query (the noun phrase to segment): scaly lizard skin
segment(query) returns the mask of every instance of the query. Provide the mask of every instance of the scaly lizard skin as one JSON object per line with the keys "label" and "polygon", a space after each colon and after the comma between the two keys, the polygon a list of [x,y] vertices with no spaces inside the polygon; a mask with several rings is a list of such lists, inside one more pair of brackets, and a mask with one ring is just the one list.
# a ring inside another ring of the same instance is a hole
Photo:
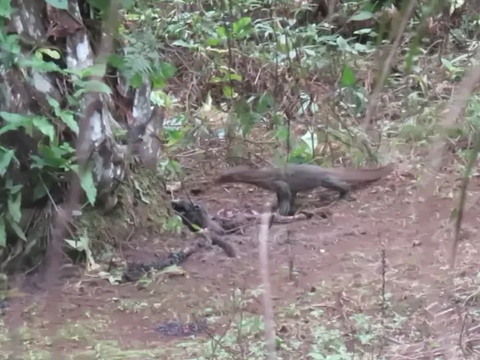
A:
{"label": "scaly lizard skin", "polygon": [[215,184],[234,183],[247,183],[276,193],[278,209],[279,213],[284,216],[292,214],[295,197],[298,192],[302,192],[309,191],[321,186],[330,189],[335,190],[339,192],[339,198],[349,200],[354,200],[350,193],[352,186],[363,183],[374,181],[387,175],[394,170],[394,164],[390,163],[382,167],[374,168],[353,169],[341,168],[324,168],[316,165],[298,164],[289,164],[284,167],[274,168],[265,168],[257,169],[246,166],[240,166],[229,169],[214,180]]}

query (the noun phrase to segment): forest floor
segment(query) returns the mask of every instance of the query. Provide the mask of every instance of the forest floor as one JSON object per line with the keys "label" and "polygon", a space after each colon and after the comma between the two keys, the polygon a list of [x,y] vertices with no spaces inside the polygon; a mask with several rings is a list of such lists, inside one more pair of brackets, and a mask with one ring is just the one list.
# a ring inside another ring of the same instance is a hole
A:
{"label": "forest floor", "polygon": [[[480,179],[474,178],[471,183],[455,274],[447,272],[453,235],[450,216],[458,201],[458,177],[448,173],[438,180],[432,197],[416,184],[416,175],[401,167],[388,177],[355,192],[356,202],[338,201],[329,206],[331,216],[271,226],[269,242],[270,275],[273,294],[278,357],[284,359],[379,359],[383,355],[385,359],[453,359],[460,354],[478,353],[470,358],[479,358],[476,341],[480,334],[476,312],[480,310],[478,268],[480,256],[476,243],[480,227],[480,205],[476,201],[480,192]],[[0,332],[0,358],[5,360],[12,351],[21,351],[21,359],[264,359],[263,309],[259,274],[257,228],[252,226],[242,235],[229,236],[239,255],[232,260],[219,249],[194,253],[176,271],[154,277],[151,281],[114,285],[103,279],[74,276],[65,283],[52,314],[38,295],[32,302],[25,298],[4,312],[3,320],[6,325]],[[212,213],[250,208],[260,211],[273,195],[250,186],[232,185],[227,188],[210,186],[192,200],[201,202]],[[207,326],[191,336],[166,336],[155,329],[169,321],[192,322],[196,319],[205,319]],[[164,252],[166,241],[173,247],[179,244],[179,238],[163,238],[141,237],[131,239],[132,252],[148,254]],[[314,206],[318,193],[308,196],[310,206]],[[15,350],[13,339],[19,339],[21,346]],[[385,249],[385,263],[382,267],[382,249]],[[11,329],[13,325],[20,325],[17,332]],[[382,288],[386,297],[382,302]]]}

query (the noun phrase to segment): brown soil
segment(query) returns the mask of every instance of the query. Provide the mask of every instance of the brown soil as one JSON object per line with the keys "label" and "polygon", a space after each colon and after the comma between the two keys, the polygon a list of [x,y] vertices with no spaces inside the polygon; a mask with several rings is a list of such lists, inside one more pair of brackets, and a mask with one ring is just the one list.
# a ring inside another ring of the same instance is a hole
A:
{"label": "brown soil", "polygon": [[[412,175],[398,170],[396,173],[355,193],[357,202],[338,202],[330,206],[331,216],[327,219],[314,218],[285,225],[274,225],[271,230],[269,252],[271,281],[276,310],[284,305],[305,303],[309,295],[328,289],[331,298],[331,314],[340,314],[348,301],[361,305],[363,300],[354,298],[353,289],[370,287],[377,290],[381,287],[381,250],[386,249],[386,291],[392,295],[391,303],[395,311],[425,307],[443,292],[448,279],[446,271],[452,238],[448,219],[457,202],[457,196],[452,197],[447,190],[455,185],[455,179],[442,179],[440,193],[431,196],[416,187]],[[235,289],[248,289],[252,291],[259,288],[258,249],[255,228],[250,227],[245,236],[230,236],[238,252],[237,259],[227,258],[221,250],[216,248],[194,254],[182,265],[186,275],[156,277],[151,283],[139,284],[110,285],[107,280],[84,276],[71,279],[62,288],[62,294],[57,298],[53,317],[47,315],[42,296],[23,297],[5,316],[7,324],[30,324],[50,333],[94,319],[85,326],[92,332],[98,331],[104,340],[113,340],[123,349],[169,347],[185,339],[162,336],[152,329],[156,324],[173,319],[192,320],[192,316],[212,312],[218,319],[210,331],[220,333],[232,310],[228,301]],[[260,211],[266,201],[272,199],[271,194],[246,186],[235,185],[228,188],[210,188],[192,200],[203,202],[210,212],[241,210],[252,207]],[[466,213],[461,244],[457,261],[462,277],[474,276],[479,258],[478,251],[471,245],[480,227],[478,204],[473,204]],[[182,247],[179,238],[146,238],[132,239],[131,246],[138,249],[136,255],[165,252],[166,245]],[[83,337],[71,329],[75,336],[54,339],[52,346],[59,354],[70,354],[76,350],[89,348],[87,336]],[[253,300],[243,309],[251,314],[262,315],[261,295],[252,295]],[[480,179],[473,179],[470,188],[475,194],[480,188]],[[366,305],[361,311],[379,312]],[[277,330],[281,331],[282,320],[278,319]],[[294,272],[290,275],[289,264],[293,264]],[[308,197],[314,202],[315,195]],[[177,358],[166,356],[157,358]]]}

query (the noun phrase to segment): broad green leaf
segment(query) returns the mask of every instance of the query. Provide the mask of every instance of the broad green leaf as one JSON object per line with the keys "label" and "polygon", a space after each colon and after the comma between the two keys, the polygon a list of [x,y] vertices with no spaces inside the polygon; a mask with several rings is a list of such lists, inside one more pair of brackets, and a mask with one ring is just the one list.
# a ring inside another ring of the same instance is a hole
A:
{"label": "broad green leaf", "polygon": [[9,224],[10,226],[14,231],[19,238],[25,241],[27,240],[25,235],[23,231],[16,222],[9,221]]}
{"label": "broad green leaf", "polygon": [[223,86],[222,91],[223,91],[223,95],[228,98],[234,98],[236,94],[233,88],[229,86]]}
{"label": "broad green leaf", "polygon": [[218,44],[222,41],[220,39],[216,38],[209,38],[206,40],[206,44],[209,46],[215,46],[220,45]]}
{"label": "broad green leaf", "polygon": [[374,33],[373,29],[371,28],[364,28],[362,29],[361,29],[354,31],[355,36],[356,35],[360,35]]}
{"label": "broad green leaf", "polygon": [[35,116],[33,119],[33,125],[45,135],[49,138],[51,142],[53,142],[55,137],[55,128],[51,122],[47,119],[43,117],[39,117]]}
{"label": "broad green leaf", "polygon": [[348,66],[345,66],[343,69],[342,75],[341,84],[343,87],[350,87],[354,85],[355,83],[355,75],[352,68]]}
{"label": "broad green leaf", "polygon": [[45,187],[45,186],[41,181],[37,183],[34,189],[33,195],[33,199],[31,200],[35,201],[40,199],[44,197],[47,193]]}
{"label": "broad green leaf", "polygon": [[82,189],[84,190],[89,201],[91,205],[95,204],[97,194],[97,190],[94,183],[93,172],[93,166],[89,166],[85,171],[78,171],[77,173],[79,176]]}
{"label": "broad green leaf", "polygon": [[246,27],[251,23],[251,18],[249,17],[244,17],[240,19],[232,24],[232,28],[233,32],[235,35],[239,35],[245,32]]}
{"label": "broad green leaf", "polygon": [[1,128],[0,129],[0,135],[6,133],[10,131],[16,130],[21,127],[25,125],[21,123],[11,123],[7,125],[6,125]]}
{"label": "broad green leaf", "polygon": [[109,95],[112,93],[111,89],[108,85],[101,81],[97,80],[90,80],[83,83],[83,88],[79,90],[75,93],[75,96],[78,97],[83,94],[87,92],[93,92],[104,93]]}
{"label": "broad green leaf", "polygon": [[172,78],[175,74],[177,72],[177,68],[173,65],[172,64],[167,62],[163,62],[161,65],[161,72],[164,78],[167,79]]}
{"label": "broad green leaf", "polygon": [[199,46],[191,43],[188,43],[183,40],[177,40],[173,42],[172,45],[177,46],[189,48],[195,47]]}
{"label": "broad green leaf", "polygon": [[9,165],[11,161],[14,157],[14,150],[10,150],[6,151],[2,151],[0,154],[0,176],[4,176],[7,171]]}
{"label": "broad green leaf", "polygon": [[6,229],[4,217],[0,218],[0,247],[2,248],[6,247],[7,239]]}
{"label": "broad green leaf", "polygon": [[49,120],[43,117],[37,116],[26,116],[18,114],[14,114],[5,112],[0,112],[0,116],[9,124],[5,126],[0,129],[0,134],[6,133],[8,131],[17,129],[22,126],[26,128],[32,125],[36,127],[45,135],[49,137],[52,142],[55,136],[55,129],[53,125]]}
{"label": "broad green leaf", "polygon": [[8,208],[9,214],[11,217],[15,222],[19,222],[21,219],[21,193],[19,193],[15,196],[10,195],[8,199]]}
{"label": "broad green leaf", "polygon": [[156,74],[150,77],[152,84],[152,88],[156,90],[158,90],[164,88],[166,84],[165,78],[162,76],[155,76],[160,74]]}
{"label": "broad green leaf", "polygon": [[316,360],[327,360],[327,358],[323,355],[319,353],[310,352],[308,355],[311,359]]}
{"label": "broad green leaf", "polygon": [[72,248],[76,250],[81,252],[85,251],[85,247],[83,243],[80,239],[78,240],[65,239],[65,242]]}
{"label": "broad green leaf", "polygon": [[123,0],[123,6],[125,10],[127,10],[131,8],[135,3],[135,0]]}
{"label": "broad green leaf", "polygon": [[166,80],[174,76],[177,70],[177,68],[171,64],[167,62],[162,62],[164,63],[161,63],[159,69],[157,66],[157,68],[150,77],[150,80],[152,80],[153,86],[156,89],[163,88],[166,84]]}
{"label": "broad green leaf", "polygon": [[32,68],[40,72],[57,72],[62,73],[66,72],[64,71],[57,65],[53,62],[46,62],[36,57],[32,57],[29,59],[23,58],[19,58],[18,63],[18,67],[23,67]]}
{"label": "broad green leaf", "polygon": [[98,63],[100,64],[95,64],[88,67],[82,70],[82,78],[84,77],[95,76],[102,77],[105,75],[106,71],[106,64],[104,63]]}
{"label": "broad green leaf", "polygon": [[139,88],[142,84],[143,80],[141,74],[137,73],[136,74],[132,76],[129,80],[131,86],[135,88]]}
{"label": "broad green leaf", "polygon": [[88,3],[92,6],[104,12],[108,11],[111,1],[109,0],[87,0]]}
{"label": "broad green leaf", "polygon": [[262,114],[272,109],[274,105],[274,101],[273,97],[269,94],[267,93],[263,93],[258,102],[257,109],[258,112]]}
{"label": "broad green leaf", "polygon": [[60,113],[60,118],[74,133],[78,135],[79,133],[79,127],[77,122],[74,118],[74,116],[72,112],[68,111],[64,111]]}
{"label": "broad green leaf", "polygon": [[[11,0],[0,0],[0,17],[2,17],[10,19],[13,12],[12,8],[11,7]],[[1,247],[1,243],[0,245]]]}
{"label": "broad green leaf", "polygon": [[5,186],[6,189],[8,189],[8,192],[13,195],[14,194],[18,194],[16,193],[20,192],[23,187],[23,185],[21,184],[16,184],[14,185],[12,180],[11,179],[7,179]]}
{"label": "broad green leaf", "polygon": [[216,31],[219,37],[222,38],[226,38],[226,31],[225,27],[221,26],[219,26]]}
{"label": "broad green leaf", "polygon": [[441,63],[450,71],[456,70],[455,69],[455,68],[450,61],[445,58],[442,57],[441,59]]}
{"label": "broad green leaf", "polygon": [[61,58],[61,55],[59,51],[55,49],[51,48],[41,48],[36,51],[36,54],[45,54],[50,57],[57,60]]}
{"label": "broad green leaf", "polygon": [[243,17],[234,23],[236,24],[241,28],[243,28],[251,24],[251,18],[249,17]]}
{"label": "broad green leaf", "polygon": [[116,54],[111,54],[108,58],[108,63],[114,67],[118,69],[123,69],[125,66],[125,60],[120,55]]}
{"label": "broad green leaf", "polygon": [[55,115],[59,117],[75,134],[79,134],[79,128],[78,124],[75,120],[72,112],[68,111],[63,111],[61,110],[58,102],[53,98],[48,95],[47,96],[47,100],[50,105],[54,108]]}
{"label": "broad green leaf", "polygon": [[371,12],[365,11],[361,11],[351,16],[353,17],[350,17],[349,21],[360,21],[367,20],[373,18],[373,13]]}
{"label": "broad green leaf", "polygon": [[338,48],[343,51],[347,50],[349,47],[348,42],[341,36],[337,38],[336,41]]}
{"label": "broad green leaf", "polygon": [[1,110],[0,115],[6,122],[11,123],[22,123],[31,118],[29,117],[24,115],[12,113],[4,112],[2,111]]}
{"label": "broad green leaf", "polygon": [[[63,143],[60,147],[56,146],[50,146],[38,145],[38,152],[42,157],[40,158],[40,163],[44,163],[44,165],[48,165],[57,168],[62,168],[66,170],[71,161],[70,157],[72,154],[73,150],[65,147]],[[39,160],[35,155],[32,155],[31,158],[37,161]]]}
{"label": "broad green leaf", "polygon": [[242,81],[242,79],[241,75],[239,75],[235,73],[230,73],[232,74],[226,75],[227,80],[228,79],[229,80]]}
{"label": "broad green leaf", "polygon": [[47,3],[56,8],[64,10],[68,10],[68,0],[46,0]]}

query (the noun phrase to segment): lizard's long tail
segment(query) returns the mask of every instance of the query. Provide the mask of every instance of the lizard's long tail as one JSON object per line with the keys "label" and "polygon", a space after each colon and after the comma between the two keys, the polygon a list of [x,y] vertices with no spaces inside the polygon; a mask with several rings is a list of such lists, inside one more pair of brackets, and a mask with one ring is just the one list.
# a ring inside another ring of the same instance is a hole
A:
{"label": "lizard's long tail", "polygon": [[256,185],[259,181],[264,182],[263,177],[264,179],[265,175],[261,169],[257,169],[242,165],[227,169],[229,170],[225,171],[213,180],[215,184],[221,184],[235,182],[239,182],[251,184]]}
{"label": "lizard's long tail", "polygon": [[387,175],[393,171],[395,167],[394,163],[390,163],[384,166],[376,168],[350,169],[346,168],[329,168],[331,169],[324,168],[325,172],[327,172],[338,179],[346,182],[350,184],[354,184],[358,183],[374,181],[383,177]]}

